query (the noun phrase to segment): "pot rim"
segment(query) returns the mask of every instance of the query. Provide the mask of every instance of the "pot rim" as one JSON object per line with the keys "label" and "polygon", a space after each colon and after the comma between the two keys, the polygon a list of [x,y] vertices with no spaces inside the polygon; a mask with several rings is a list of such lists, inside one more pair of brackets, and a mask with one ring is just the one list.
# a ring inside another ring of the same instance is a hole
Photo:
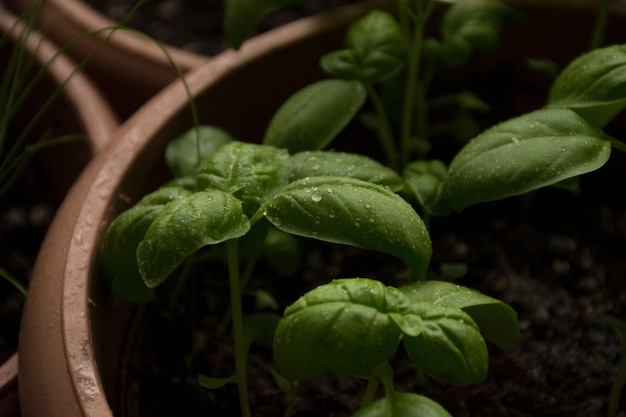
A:
{"label": "pot rim", "polygon": [[[76,71],[77,66],[69,57],[59,51],[57,47],[43,36],[40,32],[32,30],[25,42],[26,50],[33,55],[38,65],[47,67],[47,71],[53,81],[59,86],[64,85],[63,93],[67,99],[68,105],[77,116],[88,139],[89,151],[94,154],[104,147],[119,124],[118,120],[109,104],[91,81],[81,73]],[[5,395],[11,391],[17,390],[18,371],[19,365],[18,355],[17,351],[0,365],[0,395]],[[0,7],[0,31],[10,37],[13,30],[17,32],[18,37],[24,26],[15,15],[4,7]]]}

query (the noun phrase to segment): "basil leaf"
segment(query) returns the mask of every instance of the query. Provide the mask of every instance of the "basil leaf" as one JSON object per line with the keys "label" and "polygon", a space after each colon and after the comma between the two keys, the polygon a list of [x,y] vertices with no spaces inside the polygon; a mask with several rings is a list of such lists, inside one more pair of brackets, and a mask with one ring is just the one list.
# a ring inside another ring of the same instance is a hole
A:
{"label": "basil leaf", "polygon": [[221,147],[204,161],[197,171],[196,182],[198,189],[215,189],[230,193],[241,200],[245,214],[251,216],[266,199],[289,182],[288,152],[271,146],[239,142],[232,142]]}
{"label": "basil leaf", "polygon": [[462,2],[457,2],[447,10],[442,20],[442,33],[445,40],[456,37],[464,38],[471,46],[475,51],[490,51],[494,49],[498,46],[500,39],[500,32],[503,25],[509,23],[521,20],[521,14],[503,3],[483,0],[484,1]]}
{"label": "basil leaf", "polygon": [[459,211],[473,204],[500,199],[529,192],[597,169],[604,165],[610,156],[611,146],[608,136],[571,110],[561,109],[542,109],[504,122],[486,131],[469,142],[456,156],[449,166],[448,174],[441,186],[436,202],[430,209],[435,214],[448,214],[453,211]]}
{"label": "basil leaf", "polygon": [[417,276],[427,268],[432,251],[430,237],[422,220],[406,201],[385,187],[352,178],[328,176],[330,177],[311,177],[293,182],[276,194],[262,206],[263,214],[275,227],[286,232],[325,241],[352,245],[389,254],[398,257],[407,263],[413,275]]}
{"label": "basil leaf", "polygon": [[103,268],[104,274],[112,288],[119,295],[130,302],[145,302],[154,298],[153,290],[147,287],[140,276],[136,256],[137,247],[145,235],[147,230],[159,213],[168,203],[188,196],[191,192],[179,187],[168,186],[160,189],[146,196],[136,205],[120,215],[111,223],[104,236],[102,250]]}
{"label": "basil leaf", "polygon": [[626,107],[626,45],[616,45],[589,52],[577,58],[559,75],[550,92],[548,106],[552,108],[568,108],[576,111],[596,127],[604,127],[614,116]]}
{"label": "basil leaf", "polygon": [[170,202],[160,211],[148,229],[136,252],[139,270],[141,276],[148,287],[153,288],[161,283],[186,259],[200,248],[207,245],[216,244],[224,241],[242,236],[250,229],[250,224],[242,209],[241,202],[230,194],[217,190],[197,192],[185,198]]}
{"label": "basil leaf", "polygon": [[199,162],[203,160],[209,155],[226,143],[233,141],[232,136],[223,130],[215,127],[207,126],[199,126],[197,129],[193,128],[178,137],[168,144],[165,154],[166,161],[171,171],[176,177],[191,176],[195,175]]}
{"label": "basil leaf", "polygon": [[301,0],[229,0],[224,4],[226,5],[225,16],[225,34],[230,44],[233,48],[238,49],[242,44],[254,31],[256,27],[265,15],[274,10],[287,5],[297,2]]}
{"label": "basil leaf", "polygon": [[432,160],[430,161],[415,161],[408,165],[404,172],[403,176],[406,182],[409,192],[415,197],[422,207],[428,208],[434,206],[438,193],[442,183],[445,179],[447,174],[447,168],[444,163],[438,160]]}
{"label": "basil leaf", "polygon": [[487,348],[478,328],[469,315],[459,309],[440,306],[430,303],[412,303],[412,311],[420,317],[423,323],[423,330],[416,336],[404,335],[404,346],[410,358],[430,376],[457,385],[463,386],[482,382],[486,377],[488,369],[488,353]]}
{"label": "basil leaf", "polygon": [[369,376],[376,366],[390,359],[396,351],[402,335],[399,329],[390,317],[388,313],[401,313],[409,308],[403,295],[396,289],[374,280],[355,278],[336,280],[308,292],[285,310],[284,316],[278,324],[274,341],[274,359],[282,375],[292,381],[328,376],[349,375]]}
{"label": "basil leaf", "polygon": [[198,383],[203,387],[207,389],[218,389],[232,383],[236,383],[238,379],[237,375],[232,375],[231,377],[221,378],[215,378],[209,377],[205,375],[200,374],[198,377]]}
{"label": "basil leaf", "polygon": [[290,161],[292,180],[302,179],[307,177],[318,176],[345,176],[389,187],[392,191],[397,192],[401,190],[403,186],[402,178],[393,170],[366,156],[357,154],[329,151],[307,151],[297,153],[291,156]]}
{"label": "basil leaf", "polygon": [[328,145],[353,118],[364,103],[366,98],[366,91],[364,86],[356,81],[339,80],[334,79],[320,81],[303,88],[290,97],[278,110],[273,117],[265,134],[263,143],[286,149],[291,153],[307,150],[314,150],[321,149]]}
{"label": "basil leaf", "polygon": [[501,301],[483,294],[477,291],[451,283],[438,281],[421,281],[404,286],[400,289],[412,303],[427,302],[446,307],[461,309],[471,317],[478,326],[483,336],[494,343],[499,348],[505,350],[511,350],[519,343],[520,337],[519,327],[517,314],[513,308]]}
{"label": "basil leaf", "polygon": [[320,62],[326,72],[338,78],[353,79],[370,83],[382,82],[398,73],[403,67],[402,58],[408,46],[398,22],[390,13],[380,10],[374,10],[353,24],[348,31],[346,44],[348,48],[325,55]]}
{"label": "basil leaf", "polygon": [[353,414],[352,417],[413,417],[417,416],[422,417],[452,417],[444,408],[434,401],[422,396],[416,394],[394,392],[390,394],[386,392],[386,397],[370,404]]}

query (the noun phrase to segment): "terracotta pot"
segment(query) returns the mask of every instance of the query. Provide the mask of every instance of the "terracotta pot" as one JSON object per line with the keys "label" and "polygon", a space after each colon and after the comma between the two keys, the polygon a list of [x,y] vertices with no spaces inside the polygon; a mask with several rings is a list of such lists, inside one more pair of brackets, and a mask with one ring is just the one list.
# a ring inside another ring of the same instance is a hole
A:
{"label": "terracotta pot", "polygon": [[[65,82],[64,92],[50,109],[46,113],[41,123],[46,124],[53,120],[59,130],[55,133],[62,134],[73,133],[84,134],[89,140],[51,148],[37,156],[33,162],[49,180],[51,199],[61,200],[73,181],[92,156],[105,145],[119,124],[108,104],[90,80],[80,73],[74,73],[77,65],[64,55],[57,55],[58,48],[32,31],[25,44],[27,51],[33,55],[38,68],[48,63],[47,72],[30,95],[27,103],[12,121],[11,129],[19,129],[23,121],[33,117],[30,110],[42,105],[49,95]],[[17,353],[0,366],[0,417],[18,416],[17,380],[18,358]],[[0,34],[9,34],[8,39],[15,39],[21,27],[14,16],[0,7]],[[0,52],[1,62],[6,62],[8,49],[4,47]]]}
{"label": "terracotta pot", "polygon": [[[72,190],[61,209],[43,246],[25,309],[20,340],[20,396],[23,415],[27,417],[112,417],[112,398],[117,391],[117,376],[127,331],[131,324],[129,317],[131,307],[111,295],[99,271],[99,252],[103,235],[112,219],[168,179],[163,155],[167,142],[193,125],[187,96],[181,82],[176,81],[144,105],[118,130],[112,143],[94,158]],[[201,114],[201,123],[213,124],[230,131],[234,136],[243,140],[257,141],[274,111],[292,92],[322,76],[318,66],[318,56],[341,47],[346,24],[372,7],[367,3],[301,20],[252,39],[238,52],[228,51],[189,73],[187,81]],[[524,41],[526,33],[513,39],[524,53],[533,48]]]}
{"label": "terracotta pot", "polygon": [[[85,69],[89,75],[99,86],[113,105],[120,117],[124,119],[148,99],[177,77],[177,73],[161,49],[151,42],[129,31],[117,31],[92,59]],[[41,25],[49,38],[59,45],[65,45],[77,37],[95,30],[113,26],[115,23],[94,10],[80,0],[46,0],[41,13]],[[185,72],[204,63],[207,58],[181,49],[165,46],[179,67]],[[71,46],[68,51],[78,62],[89,54],[103,38],[107,36],[107,31],[103,31]],[[20,14],[32,4],[34,0],[5,0],[5,4]]]}

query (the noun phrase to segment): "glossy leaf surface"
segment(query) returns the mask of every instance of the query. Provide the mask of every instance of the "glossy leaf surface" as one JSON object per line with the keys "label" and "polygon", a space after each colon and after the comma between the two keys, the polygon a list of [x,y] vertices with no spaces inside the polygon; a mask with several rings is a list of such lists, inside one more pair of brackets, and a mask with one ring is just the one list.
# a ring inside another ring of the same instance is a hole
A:
{"label": "glossy leaf surface", "polygon": [[404,336],[404,346],[409,356],[420,368],[433,377],[457,385],[463,386],[482,382],[486,377],[488,369],[488,355],[487,348],[478,328],[469,315],[456,308],[449,308],[429,303],[413,303],[412,309],[421,319],[423,323],[423,330],[416,336]]}
{"label": "glossy leaf surface", "polygon": [[385,398],[372,403],[352,415],[352,417],[448,417],[452,417],[444,408],[434,401],[422,396],[416,394],[395,392],[388,395]]}
{"label": "glossy leaf surface", "polygon": [[185,198],[173,201],[165,206],[156,217],[148,229],[144,238],[137,248],[137,255],[139,270],[144,282],[151,288],[155,287],[161,283],[187,258],[203,246],[214,244],[242,236],[249,230],[250,226],[248,219],[243,213],[241,202],[230,194],[217,190],[197,192]]}
{"label": "glossy leaf surface", "polygon": [[388,314],[406,312],[408,305],[405,298],[398,290],[373,280],[355,278],[338,280],[317,288],[307,293],[286,309],[284,316],[278,324],[274,342],[274,359],[282,375],[293,381],[326,376],[349,375],[359,375],[368,376],[376,366],[390,359],[397,349],[402,333]]}
{"label": "glossy leaf surface", "polygon": [[407,285],[399,288],[411,302],[429,302],[441,306],[461,309],[469,315],[476,323],[484,337],[492,342],[502,350],[511,350],[519,343],[520,337],[517,313],[510,306],[503,302],[474,290],[448,282],[436,281],[424,281]]}
{"label": "glossy leaf surface", "polygon": [[311,177],[293,182],[279,192],[262,206],[262,210],[267,219],[278,228],[286,232],[325,241],[346,244],[382,252],[398,257],[406,262],[415,276],[426,270],[432,251],[430,237],[422,220],[408,203],[385,187],[352,178],[336,177]]}
{"label": "glossy leaf surface", "polygon": [[102,251],[104,273],[112,288],[117,294],[132,302],[144,302],[150,300],[153,296],[153,291],[146,286],[139,273],[136,255],[137,247],[143,239],[149,227],[160,212],[168,203],[189,196],[191,192],[179,187],[164,187],[146,196],[135,206],[124,212],[113,221],[105,234]]}
{"label": "glossy leaf surface", "polygon": [[233,142],[223,146],[204,160],[198,170],[196,181],[198,189],[215,189],[230,193],[241,200],[245,214],[250,216],[257,210],[261,203],[279,189],[288,183],[289,179],[288,153],[284,150],[270,146],[239,142]]}
{"label": "glossy leaf surface", "polygon": [[403,186],[402,178],[393,170],[368,157],[358,154],[328,151],[304,151],[292,155],[290,159],[291,171],[291,176],[292,180],[302,179],[307,177],[318,176],[345,176],[389,187],[392,191],[397,192],[401,190]]}
{"label": "glossy leaf surface", "polygon": [[595,126],[602,127],[626,106],[626,45],[615,45],[586,53],[575,60],[559,75],[550,93],[549,102],[549,107],[560,108],[567,108],[575,110]]}
{"label": "glossy leaf surface", "polygon": [[477,203],[496,200],[529,192],[597,169],[606,163],[610,155],[611,145],[606,134],[589,124],[574,111],[563,109],[542,109],[504,122],[486,131],[471,141],[461,150],[450,164],[447,177],[442,184],[434,206],[427,208],[435,214],[449,214]]}
{"label": "glossy leaf surface", "polygon": [[290,97],[279,109],[273,117],[265,134],[264,143],[286,149],[291,153],[307,150],[317,150],[322,149],[332,141],[337,135],[354,117],[365,101],[366,93],[364,86],[358,81],[337,80],[333,79],[320,81],[303,88]]}

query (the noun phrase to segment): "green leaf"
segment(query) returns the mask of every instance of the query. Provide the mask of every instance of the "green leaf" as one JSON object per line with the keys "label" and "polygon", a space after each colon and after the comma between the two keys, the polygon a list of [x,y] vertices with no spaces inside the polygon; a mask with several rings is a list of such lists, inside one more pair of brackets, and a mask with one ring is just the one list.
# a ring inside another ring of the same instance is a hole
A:
{"label": "green leaf", "polygon": [[437,403],[425,397],[415,394],[394,392],[382,399],[370,404],[353,414],[352,417],[448,417],[452,417],[446,410]]}
{"label": "green leaf", "polygon": [[191,192],[179,187],[167,186],[147,195],[135,206],[119,215],[110,225],[103,239],[102,256],[104,273],[113,290],[122,297],[131,302],[146,302],[153,298],[153,290],[147,287],[140,276],[136,256],[136,251],[139,244],[144,237],[149,227],[162,209],[170,202],[187,197]]}
{"label": "green leaf", "polygon": [[345,176],[385,186],[396,192],[400,191],[403,186],[402,178],[393,170],[368,157],[358,154],[329,151],[304,151],[292,155],[290,159],[291,171],[291,176],[292,180],[302,179],[307,177],[320,176]]}
{"label": "green leaf", "polygon": [[231,135],[219,128],[208,126],[199,126],[197,129],[193,128],[178,137],[168,144],[165,154],[166,161],[171,171],[176,177],[191,176],[195,175],[197,169],[200,161],[202,161],[221,146],[234,140]]}
{"label": "green leaf", "polygon": [[198,189],[215,189],[230,193],[237,197],[242,202],[244,213],[250,216],[257,210],[260,205],[276,191],[288,183],[290,175],[288,163],[289,156],[287,151],[270,146],[240,142],[232,142],[221,147],[204,161],[197,171],[196,182]]}
{"label": "green leaf", "polygon": [[359,82],[333,79],[320,81],[303,88],[290,97],[278,110],[271,121],[264,137],[265,144],[287,149],[292,153],[307,150],[316,150],[321,149],[328,145],[353,118],[364,103],[366,98],[366,88]]}
{"label": "green leaf", "polygon": [[263,249],[263,254],[267,263],[276,274],[281,277],[289,277],[296,273],[301,266],[302,255],[299,241],[294,236],[274,228],[269,228]]}
{"label": "green leaf", "polygon": [[568,108],[576,111],[592,124],[598,127],[603,127],[618,113],[626,107],[626,45],[616,45],[589,52],[576,59],[559,75],[552,88],[549,99],[548,106],[552,108]]}
{"label": "green leaf", "polygon": [[281,318],[280,315],[268,313],[256,313],[244,317],[244,336],[246,341],[246,345],[249,346],[253,343],[266,347],[272,347],[275,333],[278,323]]}
{"label": "green leaf", "polygon": [[370,83],[382,82],[397,74],[403,67],[402,58],[408,46],[399,23],[390,13],[380,10],[374,10],[353,24],[348,31],[346,44],[348,48],[325,55],[320,62],[326,72],[338,78],[353,79]]}
{"label": "green leaf", "polygon": [[448,214],[453,211],[460,211],[468,206],[482,202],[497,200],[526,193],[597,169],[604,165],[610,156],[611,144],[607,135],[591,125],[573,111],[564,109],[542,109],[504,122],[486,131],[469,142],[456,156],[449,166],[448,174],[442,185],[436,202],[431,208],[434,214]]}
{"label": "green leaf", "polygon": [[417,276],[427,268],[432,251],[430,237],[422,220],[408,203],[385,187],[352,178],[328,176],[330,177],[311,177],[293,182],[279,192],[262,206],[263,214],[274,226],[286,232],[325,241],[346,244],[390,254],[404,260],[409,266],[413,275]]}
{"label": "green leaf", "polygon": [[209,389],[217,389],[229,384],[237,382],[237,375],[232,375],[231,377],[223,378],[214,378],[203,375],[198,375],[198,383],[203,387]]}
{"label": "green leaf", "polygon": [[446,282],[436,281],[423,281],[404,286],[399,288],[411,302],[427,302],[446,307],[462,309],[475,321],[484,337],[492,342],[499,348],[507,351],[512,349],[519,343],[520,337],[518,319],[517,314],[513,308],[501,301],[465,287]]}
{"label": "green leaf", "polygon": [[242,44],[254,31],[256,27],[265,15],[274,10],[299,1],[301,0],[227,0],[225,14],[225,31],[226,37],[233,48],[238,49]]}
{"label": "green leaf", "polygon": [[187,258],[203,246],[214,244],[242,236],[251,228],[247,217],[243,214],[241,202],[230,194],[217,190],[197,192],[185,198],[168,203],[155,218],[137,249],[137,257],[140,274],[147,286],[153,288],[160,284]]}
{"label": "green leaf", "polygon": [[430,211],[430,207],[435,203],[440,188],[447,175],[447,168],[444,163],[438,160],[431,160],[429,161],[415,161],[408,165],[403,174],[409,192],[416,198],[420,205]]}
{"label": "green leaf", "polygon": [[483,1],[462,2],[458,2],[449,8],[442,19],[442,33],[445,40],[455,37],[459,37],[465,39],[472,47],[475,51],[490,51],[494,49],[498,46],[500,39],[500,31],[504,24],[520,21],[522,17],[520,13],[503,3],[489,0],[481,0]]}
{"label": "green leaf", "polygon": [[416,336],[404,335],[404,346],[410,358],[430,376],[456,385],[463,386],[482,382],[486,377],[488,369],[488,351],[484,340],[477,326],[468,314],[456,308],[445,307],[430,303],[422,302],[412,303],[412,311],[422,319],[424,329]]}
{"label": "green leaf", "polygon": [[349,375],[368,376],[376,366],[390,359],[396,351],[402,335],[399,329],[390,317],[388,313],[401,313],[408,310],[408,305],[403,295],[396,289],[374,280],[355,278],[336,280],[308,292],[285,310],[284,316],[278,324],[274,341],[274,359],[281,374],[291,381],[328,376]]}

